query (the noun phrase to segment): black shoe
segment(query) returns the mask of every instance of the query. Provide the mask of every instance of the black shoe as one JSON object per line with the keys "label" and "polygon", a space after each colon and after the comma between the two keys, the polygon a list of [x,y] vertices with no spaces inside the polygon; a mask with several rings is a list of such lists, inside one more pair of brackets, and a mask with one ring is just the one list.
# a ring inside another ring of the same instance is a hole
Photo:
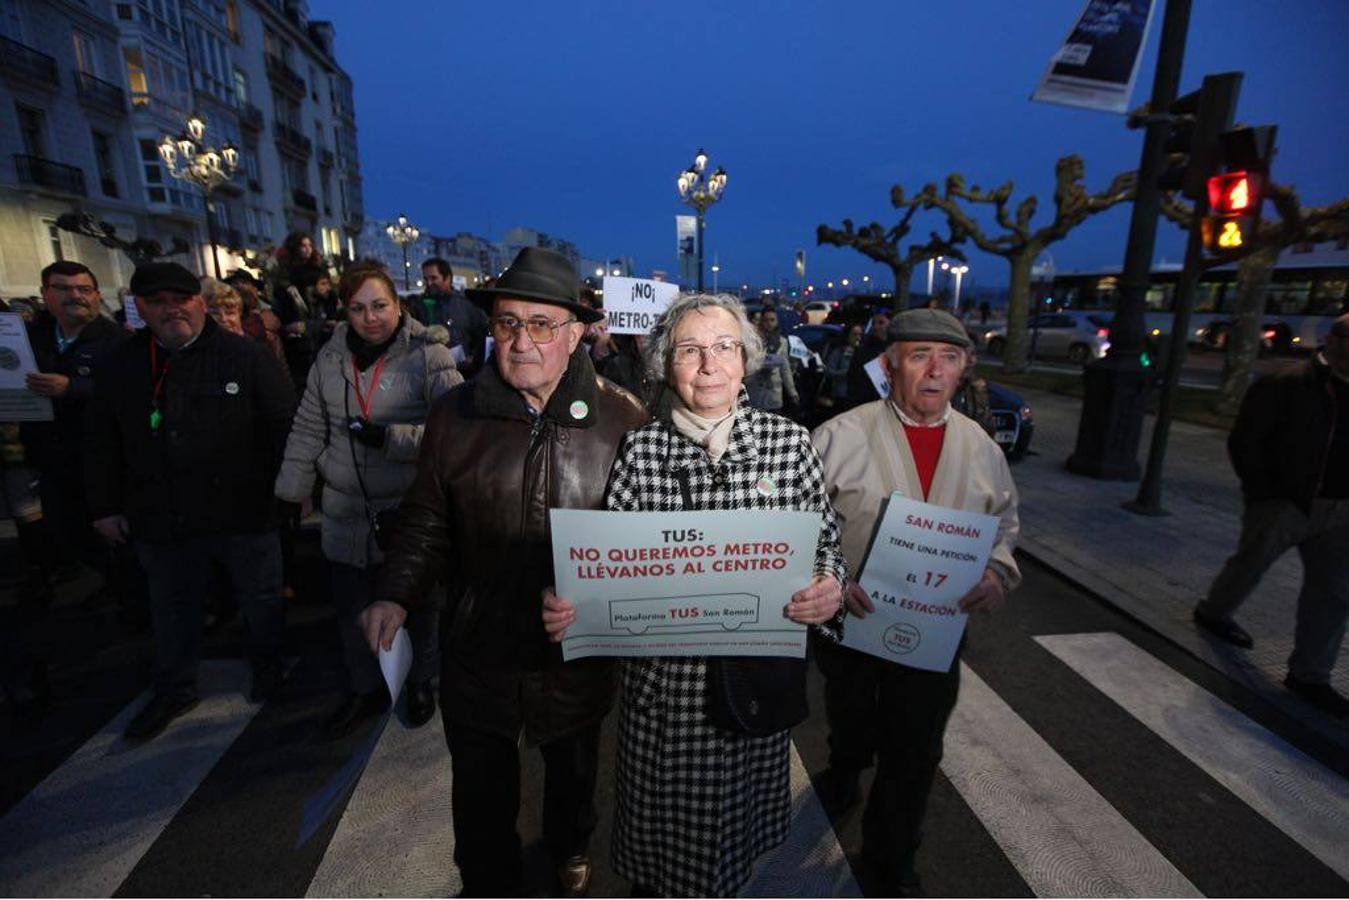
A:
{"label": "black shoe", "polygon": [[1195,609],[1193,617],[1196,624],[1202,629],[1224,641],[1244,649],[1249,649],[1253,647],[1253,640],[1250,634],[1230,619],[1219,619],[1208,616]]}
{"label": "black shoe", "polygon": [[390,705],[387,691],[380,689],[368,694],[350,694],[332,715],[324,722],[323,731],[325,739],[334,740],[347,736],[359,728],[362,724],[386,711]]}
{"label": "black shoe", "polygon": [[575,855],[570,857],[558,867],[556,872],[560,894],[564,897],[583,897],[588,896],[592,877],[592,865],[588,856],[582,855]]}
{"label": "black shoe", "polygon": [[413,728],[419,727],[427,723],[433,716],[436,710],[436,697],[430,680],[418,683],[409,682],[405,688],[407,701],[407,717],[408,725]]}
{"label": "black shoe", "polygon": [[264,702],[274,696],[286,679],[286,672],[280,660],[275,658],[268,658],[254,662],[252,669],[252,681],[250,693],[250,701],[256,703]]}
{"label": "black shoe", "polygon": [[1284,678],[1284,684],[1287,689],[1318,709],[1331,715],[1343,719],[1349,719],[1349,699],[1338,692],[1327,683],[1317,683],[1300,680],[1289,674]]}
{"label": "black shoe", "polygon": [[820,774],[815,781],[815,791],[827,813],[836,818],[856,806],[861,799],[860,780],[860,772],[855,769],[848,769],[837,767],[831,767]]}
{"label": "black shoe", "polygon": [[147,741],[161,733],[171,721],[193,709],[200,702],[195,695],[166,695],[156,693],[149,702],[133,719],[124,732],[124,738],[129,741]]}

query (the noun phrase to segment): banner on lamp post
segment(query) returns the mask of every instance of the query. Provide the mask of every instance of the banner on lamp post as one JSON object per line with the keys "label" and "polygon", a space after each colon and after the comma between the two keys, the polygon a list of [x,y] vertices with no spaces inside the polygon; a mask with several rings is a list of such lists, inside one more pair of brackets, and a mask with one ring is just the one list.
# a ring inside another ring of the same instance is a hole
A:
{"label": "banner on lamp post", "polygon": [[1152,0],[1087,0],[1085,7],[1046,70],[1032,96],[1031,100],[1124,114],[1128,109],[1156,3]]}
{"label": "banner on lamp post", "polygon": [[697,233],[697,216],[683,215],[676,215],[677,257],[679,265],[680,280],[686,284],[691,284],[697,281]]}

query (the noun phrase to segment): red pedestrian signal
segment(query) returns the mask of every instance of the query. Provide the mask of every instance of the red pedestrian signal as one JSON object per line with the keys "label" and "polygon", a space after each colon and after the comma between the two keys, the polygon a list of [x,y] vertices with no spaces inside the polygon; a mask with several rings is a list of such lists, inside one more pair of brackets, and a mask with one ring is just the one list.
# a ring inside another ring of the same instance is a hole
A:
{"label": "red pedestrian signal", "polygon": [[1213,176],[1208,179],[1208,193],[1210,209],[1213,214],[1225,216],[1246,214],[1254,212],[1261,198],[1259,176],[1254,173],[1239,171]]}

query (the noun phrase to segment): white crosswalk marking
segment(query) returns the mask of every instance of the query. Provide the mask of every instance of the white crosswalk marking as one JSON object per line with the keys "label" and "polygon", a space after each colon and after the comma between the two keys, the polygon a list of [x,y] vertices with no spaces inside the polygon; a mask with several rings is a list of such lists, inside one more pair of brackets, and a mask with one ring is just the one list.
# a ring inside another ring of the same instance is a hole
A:
{"label": "white crosswalk marking", "polygon": [[1043,646],[1342,877],[1349,878],[1349,783],[1116,633],[1043,636],[1036,638]]}
{"label": "white crosswalk marking", "polygon": [[148,697],[147,693],[132,703],[0,819],[0,895],[110,897],[260,708],[244,698],[250,682],[249,665],[238,661],[206,661],[200,667],[201,704],[171,724],[163,734],[145,745],[127,745],[120,736]]}
{"label": "white crosswalk marking", "polygon": [[463,887],[453,860],[454,843],[451,814],[451,767],[438,711],[432,720],[418,729],[409,729],[391,717],[355,789],[306,893],[306,897],[389,896],[424,897],[454,897]]}
{"label": "white crosswalk marking", "polygon": [[1198,897],[1202,893],[970,669],[962,664],[960,696],[947,729],[942,770],[1037,896],[1123,897]]}
{"label": "white crosswalk marking", "polygon": [[791,829],[783,844],[761,857],[750,881],[740,893],[745,897],[862,897],[861,892],[828,817],[814,791],[804,765],[793,743],[790,756],[793,805]]}

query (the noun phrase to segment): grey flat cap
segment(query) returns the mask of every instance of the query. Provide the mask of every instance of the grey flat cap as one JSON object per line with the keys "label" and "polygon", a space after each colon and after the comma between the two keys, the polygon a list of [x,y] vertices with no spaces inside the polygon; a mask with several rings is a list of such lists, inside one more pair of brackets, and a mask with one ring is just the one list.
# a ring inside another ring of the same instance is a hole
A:
{"label": "grey flat cap", "polygon": [[951,314],[943,310],[924,308],[904,310],[893,317],[887,330],[886,337],[888,341],[931,341],[953,344],[967,349],[973,344],[960,322]]}

